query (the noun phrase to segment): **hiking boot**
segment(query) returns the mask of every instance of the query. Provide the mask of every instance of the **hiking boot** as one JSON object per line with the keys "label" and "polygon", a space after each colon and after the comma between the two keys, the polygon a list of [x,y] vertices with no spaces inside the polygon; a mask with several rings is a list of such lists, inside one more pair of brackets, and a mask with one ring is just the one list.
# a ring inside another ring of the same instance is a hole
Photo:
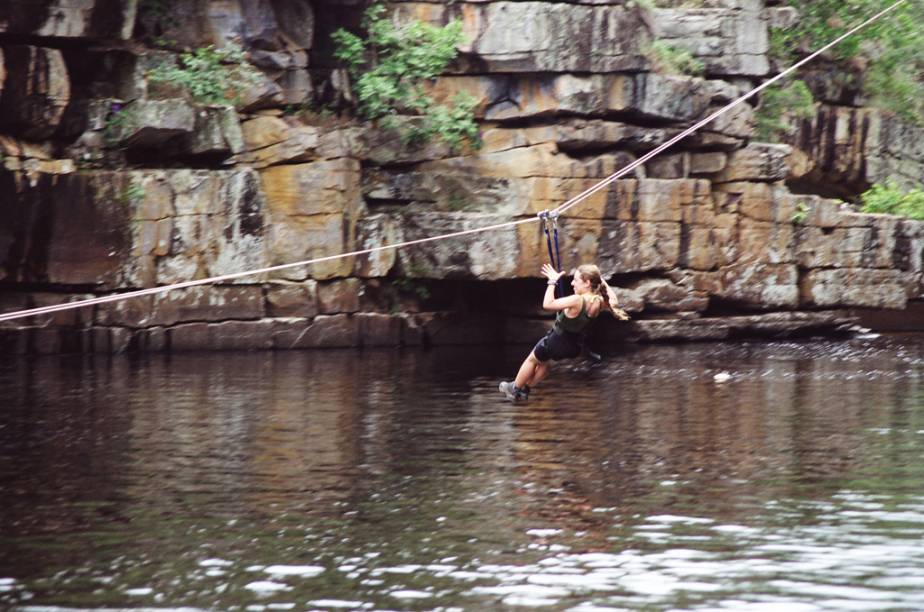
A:
{"label": "hiking boot", "polygon": [[517,390],[519,398],[523,401],[528,401],[530,390],[529,385],[524,385],[524,387]]}
{"label": "hiking boot", "polygon": [[512,402],[515,402],[521,399],[523,391],[515,386],[514,382],[502,381],[498,387],[499,391],[504,395],[506,399]]}

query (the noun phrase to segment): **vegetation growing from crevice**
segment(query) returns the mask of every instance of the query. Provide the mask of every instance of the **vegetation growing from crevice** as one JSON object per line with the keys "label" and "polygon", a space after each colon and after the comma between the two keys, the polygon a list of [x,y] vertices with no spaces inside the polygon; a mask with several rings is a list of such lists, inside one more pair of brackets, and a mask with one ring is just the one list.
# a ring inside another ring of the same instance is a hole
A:
{"label": "vegetation growing from crevice", "polygon": [[143,201],[146,196],[146,190],[143,184],[132,176],[122,194],[122,201],[127,205],[136,205]]}
{"label": "vegetation growing from crevice", "polygon": [[773,85],[763,91],[760,104],[755,113],[755,127],[758,140],[773,142],[779,141],[783,135],[791,135],[794,131],[793,119],[806,119],[814,117],[815,113],[814,99],[807,85],[802,80],[794,80],[782,85]]}
{"label": "vegetation growing from crevice", "polygon": [[[863,91],[875,106],[891,110],[908,122],[919,125],[924,124],[924,40],[918,24],[924,19],[920,3],[907,2],[843,41],[831,50],[833,57],[841,62],[846,69],[849,61],[865,65]],[[808,3],[797,0],[786,0],[799,12],[799,18],[792,26],[771,29],[771,55],[781,63],[789,64],[832,41],[851,27],[873,16],[886,6],[879,0],[818,0]]]}
{"label": "vegetation growing from crevice", "polygon": [[147,73],[148,78],[154,82],[160,82],[179,86],[186,90],[195,101],[204,104],[219,104],[238,103],[245,92],[259,82],[259,71],[249,63],[243,50],[235,44],[228,43],[224,48],[217,48],[213,45],[184,52],[179,57],[177,63],[164,62]]}
{"label": "vegetation growing from crevice", "polygon": [[105,123],[103,132],[106,140],[113,141],[120,137],[123,130],[130,122],[132,118],[130,109],[126,109],[122,104],[117,102],[111,105]]}
{"label": "vegetation growing from crevice", "polygon": [[670,44],[662,40],[655,40],[650,43],[647,55],[656,72],[679,75],[701,76],[705,70],[705,66],[703,62],[693,56],[689,51]]}
{"label": "vegetation growing from crevice", "polygon": [[861,211],[868,213],[884,213],[897,215],[919,220],[924,220],[924,190],[919,188],[904,190],[892,179],[885,182],[876,184],[861,195],[862,206]]}
{"label": "vegetation growing from crevice", "polygon": [[793,224],[802,224],[805,220],[810,212],[809,206],[804,202],[799,202],[796,206],[794,211],[790,219]]}
{"label": "vegetation growing from crevice", "polygon": [[425,85],[440,75],[457,55],[457,47],[463,40],[461,21],[454,21],[441,28],[415,19],[397,26],[390,20],[384,5],[376,4],[365,11],[362,25],[367,37],[362,38],[344,29],[337,30],[332,36],[336,46],[335,57],[344,63],[353,81],[352,86],[359,103],[359,114],[387,129],[397,128],[396,116],[407,113],[424,116],[424,121],[401,134],[408,140],[422,142],[436,136],[448,143],[454,150],[466,143],[476,147],[480,144],[478,128],[474,120],[475,98],[459,93],[448,106],[436,104],[425,92]]}

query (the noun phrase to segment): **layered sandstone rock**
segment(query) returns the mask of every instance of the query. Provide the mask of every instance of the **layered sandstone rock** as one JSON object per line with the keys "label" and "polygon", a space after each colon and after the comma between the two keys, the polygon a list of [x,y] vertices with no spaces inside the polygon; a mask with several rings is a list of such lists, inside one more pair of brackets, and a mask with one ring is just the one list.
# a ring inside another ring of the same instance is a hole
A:
{"label": "layered sandstone rock", "polygon": [[747,0],[727,8],[671,9],[657,9],[653,11],[656,37],[667,43],[686,50],[704,63],[707,74],[719,76],[741,76],[762,77],[770,71],[767,53],[769,49],[768,22],[761,2]]}
{"label": "layered sandstone rock", "polygon": [[[308,71],[308,51],[323,57],[334,18],[361,13],[360,3],[265,0],[177,1],[167,23],[148,4],[97,0],[47,0],[28,4],[18,0],[0,7],[0,269],[0,311],[42,306],[109,293],[219,276],[213,283],[0,325],[0,349],[16,354],[70,351],[284,349],[531,341],[549,325],[537,303],[548,242],[536,214],[569,204],[556,223],[562,267],[598,262],[635,321],[605,323],[607,337],[638,340],[713,339],[844,331],[850,322],[835,309],[906,309],[924,300],[924,222],[860,213],[831,195],[852,195],[889,176],[909,185],[920,177],[924,156],[922,132],[882,112],[861,107],[850,87],[827,84],[824,64],[807,77],[819,100],[816,118],[798,123],[785,145],[756,142],[752,99],[628,172],[628,166],[742,94],[767,73],[767,25],[793,18],[784,8],[766,11],[758,0],[725,0],[702,7],[644,10],[616,2],[473,1],[452,3],[391,2],[395,19],[413,16],[438,24],[461,18],[467,36],[459,59],[427,89],[441,102],[462,91],[475,96],[482,145],[453,149],[439,140],[423,143],[404,137],[422,118],[395,115],[391,127],[304,109],[316,92]],[[176,59],[177,51],[123,43],[134,10],[142,37],[173,37],[177,47],[240,42],[264,76],[235,108],[197,105],[181,87],[147,80],[150,68]],[[659,74],[647,54],[654,38],[687,50],[706,63],[705,77]],[[343,87],[343,73],[317,71],[324,87]],[[398,250],[390,245],[425,240]]]}
{"label": "layered sandstone rock", "polygon": [[396,3],[396,19],[416,18],[436,23],[444,23],[453,17],[462,20],[466,38],[461,52],[474,56],[484,71],[500,73],[637,71],[647,67],[648,61],[644,54],[645,45],[650,41],[649,26],[643,12],[620,5],[569,5],[537,1],[510,1],[461,3],[457,6],[412,1]]}

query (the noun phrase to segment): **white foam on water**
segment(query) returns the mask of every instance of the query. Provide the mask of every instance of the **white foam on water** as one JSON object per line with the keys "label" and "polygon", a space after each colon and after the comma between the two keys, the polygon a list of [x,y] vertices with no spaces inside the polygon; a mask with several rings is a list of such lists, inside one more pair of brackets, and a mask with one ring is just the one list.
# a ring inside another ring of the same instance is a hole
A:
{"label": "white foam on water", "polygon": [[585,602],[568,609],[568,612],[627,612],[627,608],[618,608],[605,605],[601,605],[588,602]]}
{"label": "white foam on water", "polygon": [[603,590],[612,589],[614,585],[607,580],[608,576],[601,574],[592,573],[588,574],[539,574],[528,577],[527,582],[533,584],[544,586],[566,588],[570,590]]}
{"label": "white foam on water", "polygon": [[700,582],[692,582],[682,581],[678,583],[676,590],[681,591],[706,592],[713,592],[726,588],[719,584]]}
{"label": "white foam on water", "polygon": [[712,556],[707,552],[683,548],[673,548],[656,555],[660,560],[683,560],[709,558]]}
{"label": "white foam on water", "polygon": [[407,589],[394,591],[389,593],[390,596],[402,599],[423,599],[432,597],[434,594],[424,591]]}
{"label": "white foam on water", "polygon": [[746,535],[749,534],[755,534],[759,533],[759,530],[746,526],[730,524],[731,525],[717,525],[712,527],[713,530],[724,533],[730,533]]}
{"label": "white foam on water", "polygon": [[[788,601],[770,602],[758,602],[738,600],[727,600],[719,603],[719,607],[697,608],[697,612],[727,612],[732,609],[735,612],[816,612],[825,609],[817,605],[811,604]],[[674,609],[669,612],[679,612]]]}
{"label": "white foam on water", "polygon": [[781,588],[787,593],[797,593],[827,598],[840,598],[852,600],[881,600],[890,601],[894,599],[894,594],[882,590],[856,586],[849,586],[829,585],[787,580],[770,581],[770,585]]}
{"label": "white foam on water", "polygon": [[255,581],[245,585],[244,588],[258,593],[269,593],[289,590],[293,587],[281,583],[270,581]]}
{"label": "white foam on water", "polygon": [[422,566],[411,564],[406,565],[398,566],[383,568],[380,570],[385,573],[398,574],[409,574],[420,570]]}
{"label": "white foam on water", "polygon": [[125,590],[125,594],[132,596],[145,596],[149,595],[153,593],[153,588],[147,587],[141,587],[137,588],[133,588]]}
{"label": "white foam on water", "polygon": [[558,535],[562,533],[562,529],[530,529],[525,532],[529,535],[542,538]]}
{"label": "white foam on water", "polygon": [[203,567],[224,567],[231,566],[233,563],[230,561],[215,558],[213,559],[208,559],[200,560],[197,564]]}
{"label": "white foam on water", "polygon": [[472,589],[472,592],[476,594],[495,595],[507,597],[508,596],[516,596],[526,598],[531,598],[551,600],[555,601],[559,598],[569,595],[570,591],[564,588],[538,585],[522,584],[516,584],[514,585],[482,586]]}
{"label": "white foam on water", "polygon": [[274,565],[264,568],[264,572],[274,576],[295,576],[307,578],[314,577],[324,573],[325,568],[321,566],[309,565]]}
{"label": "white foam on water", "polygon": [[[731,571],[728,564],[718,562],[702,561],[682,564],[676,563],[667,568],[668,572],[682,577],[705,576],[713,576],[722,574],[729,575],[736,575],[743,572],[743,568],[739,567],[734,571]],[[780,567],[775,565],[775,571],[779,571]]]}
{"label": "white foam on water", "polygon": [[551,552],[564,552],[570,549],[567,546],[558,544],[552,544],[548,546],[548,550]]}
{"label": "white foam on water", "polygon": [[[884,589],[899,590],[903,589],[912,590],[920,590],[923,583],[924,585],[924,571],[920,571],[916,574],[910,574],[903,576],[888,576],[877,578],[869,579],[867,585]],[[923,598],[924,593],[919,593]]]}
{"label": "white foam on water", "polygon": [[354,609],[364,607],[364,602],[332,599],[321,599],[310,601],[309,604],[313,606],[329,608],[347,608]]}
{"label": "white foam on water", "polygon": [[894,611],[897,609],[921,609],[920,605],[916,606],[899,605],[901,600],[883,601],[872,602],[870,601],[860,601],[845,599],[833,599],[824,601],[827,609],[841,611],[845,612],[849,611],[872,612],[879,610],[884,611]]}
{"label": "white foam on water", "polygon": [[632,574],[622,577],[618,582],[626,589],[640,594],[653,596],[656,595],[665,595],[677,590],[680,584],[679,580],[667,574],[659,572],[645,572],[637,574]]}
{"label": "white foam on water", "polygon": [[512,595],[505,597],[501,602],[508,606],[531,607],[542,607],[551,606],[557,604],[558,600],[519,595]]}
{"label": "white foam on water", "polygon": [[458,571],[452,572],[448,575],[453,578],[457,580],[472,581],[483,578],[489,578],[493,576],[490,574],[484,574],[479,572],[469,571],[461,570],[463,571]]}

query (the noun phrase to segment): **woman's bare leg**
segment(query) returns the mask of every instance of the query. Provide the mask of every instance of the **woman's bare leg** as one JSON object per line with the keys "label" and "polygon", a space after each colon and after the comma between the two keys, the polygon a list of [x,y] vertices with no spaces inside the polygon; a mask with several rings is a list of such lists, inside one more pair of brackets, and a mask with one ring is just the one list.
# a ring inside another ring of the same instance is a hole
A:
{"label": "woman's bare leg", "polygon": [[542,365],[532,351],[522,364],[517,374],[514,382],[515,386],[521,389],[528,385],[530,385],[535,375],[537,368]]}
{"label": "woman's bare leg", "polygon": [[515,386],[521,389],[527,386],[531,388],[538,384],[547,376],[549,369],[549,364],[538,360],[532,351],[521,366],[514,382]]}
{"label": "woman's bare leg", "polygon": [[547,375],[549,371],[549,363],[539,362],[534,370],[532,377],[527,383],[531,388],[534,387],[542,381]]}

